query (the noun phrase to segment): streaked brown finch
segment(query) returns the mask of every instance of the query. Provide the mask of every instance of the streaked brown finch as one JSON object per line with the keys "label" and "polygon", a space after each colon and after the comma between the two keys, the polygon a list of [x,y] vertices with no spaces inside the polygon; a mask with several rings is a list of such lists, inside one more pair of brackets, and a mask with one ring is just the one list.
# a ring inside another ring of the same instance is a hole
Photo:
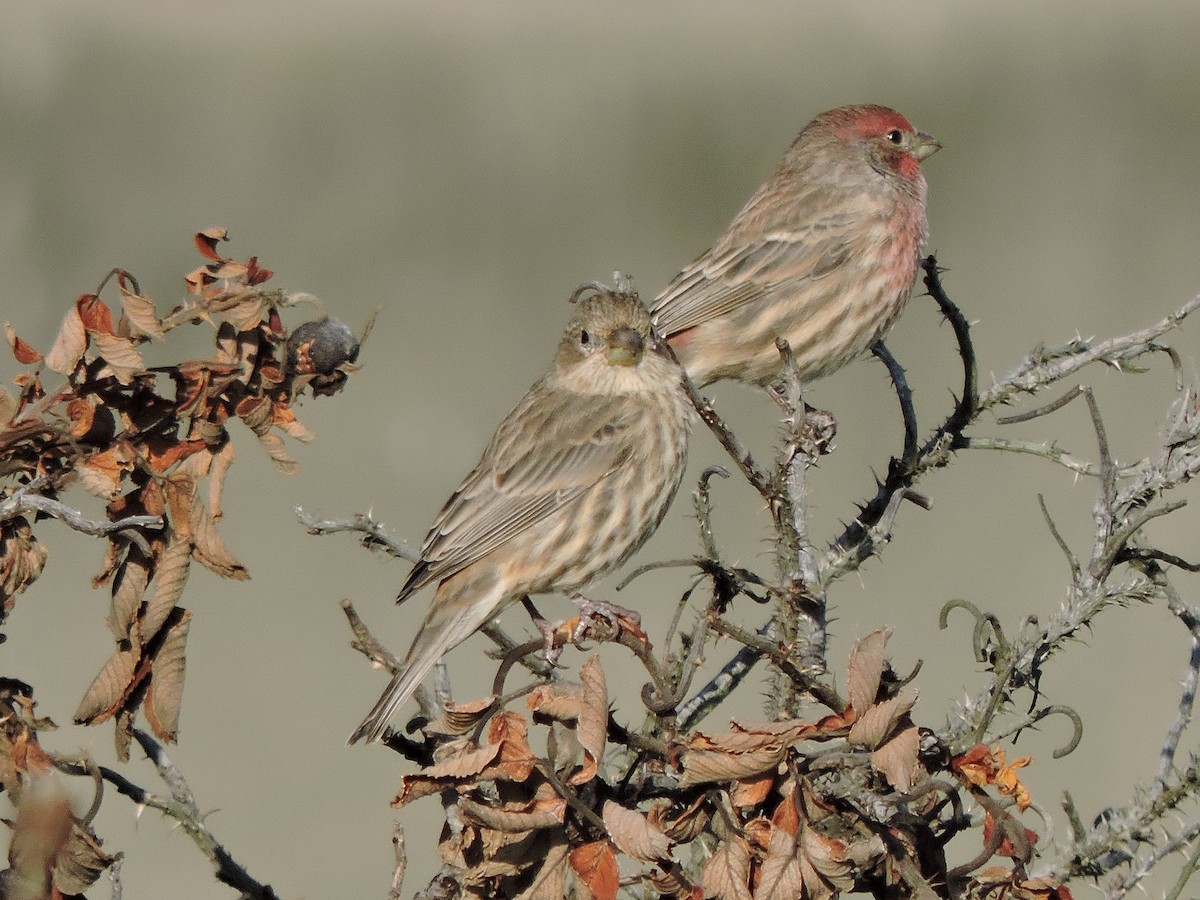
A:
{"label": "streaked brown finch", "polygon": [[427,585],[437,585],[431,604],[401,668],[349,741],[380,739],[389,718],[412,694],[438,659],[498,614],[505,606],[530,594],[575,591],[622,564],[652,535],[664,516],[683,476],[691,411],[679,368],[652,334],[649,314],[636,295],[603,291],[581,300],[548,372],[534,384],[501,423],[476,466],[442,508],[424,542],[420,557],[399,594],[400,602]]}
{"label": "streaked brown finch", "polygon": [[666,338],[693,380],[701,386],[724,378],[767,385],[781,368],[775,338],[787,339],[805,382],[821,377],[845,365],[881,338],[900,315],[916,278],[927,233],[926,184],[920,164],[942,146],[933,137],[915,129],[904,116],[886,106],[846,106],[821,113],[800,132],[776,170],[735,217],[713,247],[682,271],[655,300],[650,309],[658,333]]}

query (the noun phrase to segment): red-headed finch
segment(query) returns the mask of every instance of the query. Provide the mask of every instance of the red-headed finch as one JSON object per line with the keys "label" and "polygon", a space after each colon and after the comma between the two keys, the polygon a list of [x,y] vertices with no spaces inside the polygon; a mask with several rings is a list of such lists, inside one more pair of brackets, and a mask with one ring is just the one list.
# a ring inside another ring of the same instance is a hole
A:
{"label": "red-headed finch", "polygon": [[820,114],[801,131],[774,172],[736,216],[713,247],[682,271],[655,300],[650,310],[658,333],[668,341],[692,379],[701,386],[725,378],[766,385],[781,368],[775,338],[787,339],[805,381],[823,377],[847,363],[880,339],[901,313],[913,286],[927,234],[926,185],[920,163],[942,146],[894,110],[875,104],[837,108]]}
{"label": "red-headed finch", "polygon": [[400,592],[400,602],[426,585],[437,584],[431,605],[400,670],[350,740],[379,740],[392,713],[409,698],[438,659],[509,605],[528,594],[575,591],[623,563],[648,539],[662,520],[683,476],[691,411],[678,367],[652,335],[650,317],[636,295],[604,291],[581,300],[550,368],[503,420],[476,466],[443,507],[424,542],[420,558]]}

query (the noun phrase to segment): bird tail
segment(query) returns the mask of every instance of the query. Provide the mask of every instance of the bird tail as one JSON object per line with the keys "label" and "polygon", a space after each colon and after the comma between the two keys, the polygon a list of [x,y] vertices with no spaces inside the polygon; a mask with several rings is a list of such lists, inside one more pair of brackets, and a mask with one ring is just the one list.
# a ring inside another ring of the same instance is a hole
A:
{"label": "bird tail", "polygon": [[501,597],[460,596],[454,597],[434,597],[429,611],[400,670],[396,673],[368,715],[350,736],[348,743],[353,744],[364,738],[369,742],[380,741],[388,721],[396,710],[409,699],[441,656],[475,632],[499,611]]}

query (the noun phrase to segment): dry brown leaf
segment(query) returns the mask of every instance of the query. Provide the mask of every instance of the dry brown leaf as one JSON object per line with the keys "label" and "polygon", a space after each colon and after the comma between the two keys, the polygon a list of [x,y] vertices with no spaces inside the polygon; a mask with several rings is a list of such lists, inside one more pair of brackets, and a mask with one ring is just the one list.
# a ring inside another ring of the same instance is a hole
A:
{"label": "dry brown leaf", "polygon": [[569,682],[551,682],[546,684],[539,685],[531,691],[526,700],[528,706],[535,715],[563,722],[576,722],[581,714],[583,703],[583,686]]}
{"label": "dry brown leaf", "polygon": [[784,758],[787,749],[782,746],[766,746],[750,752],[736,754],[717,751],[685,751],[681,758],[683,773],[680,783],[680,787],[692,787],[700,784],[731,781],[755,777],[774,770]]}
{"label": "dry brown leaf", "polygon": [[27,519],[21,515],[0,524],[0,621],[12,604],[12,598],[22,592],[40,576],[48,555],[48,550],[34,535]]}
{"label": "dry brown leaf", "polygon": [[920,745],[919,729],[913,724],[897,732],[894,736],[872,752],[871,757],[873,765],[897,791],[906,792],[911,789],[920,772],[918,760]]}
{"label": "dry brown leaf", "polygon": [[176,607],[165,625],[165,635],[153,658],[150,685],[145,700],[145,712],[150,726],[159,739],[169,743],[175,743],[184,686],[186,665],[185,652],[191,614],[187,610]]}
{"label": "dry brown leaf", "polygon": [[[239,332],[247,332],[257,329],[262,323],[270,308],[264,297],[256,292],[250,292],[244,299],[224,310],[221,315]],[[245,278],[246,269],[242,264],[227,263],[215,274],[218,278],[233,279]]]}
{"label": "dry brown leaf", "polygon": [[603,760],[608,722],[608,697],[605,676],[597,656],[592,655],[581,665],[579,673],[582,685],[583,699],[577,730],[579,741],[584,750],[584,765],[568,780],[573,785],[583,784],[595,778]]}
{"label": "dry brown leaf", "polygon": [[0,425],[7,425],[20,408],[17,400],[8,389],[0,385]]}
{"label": "dry brown leaf", "polygon": [[912,708],[918,697],[917,690],[910,688],[903,688],[894,696],[860,712],[859,717],[850,730],[847,741],[852,745],[875,749],[888,739],[900,722]]}
{"label": "dry brown leaf", "polygon": [[707,895],[720,900],[753,900],[750,888],[751,854],[749,845],[744,838],[736,834],[731,834],[719,845],[702,870],[701,881]]}
{"label": "dry brown leaf", "polygon": [[295,474],[299,469],[299,465],[284,449],[283,440],[279,435],[272,433],[267,433],[258,436],[260,442],[269,455],[272,462],[276,469],[282,473],[288,475]]}
{"label": "dry brown leaf", "polygon": [[670,858],[671,840],[640,812],[607,800],[602,807],[602,818],[612,841],[622,853],[641,862],[650,863]]}
{"label": "dry brown leaf", "polygon": [[452,703],[445,704],[441,715],[422,729],[427,733],[460,736],[470,732],[489,714],[495,699],[494,694],[465,703]]}
{"label": "dry brown leaf", "polygon": [[120,291],[123,314],[130,327],[130,331],[135,335],[145,337],[154,340],[161,340],[164,335],[161,322],[157,315],[155,304],[151,298],[136,294],[121,284]]}
{"label": "dry brown leaf", "polygon": [[260,436],[264,434],[270,429],[273,419],[272,401],[263,395],[252,395],[244,398],[235,406],[234,413],[249,428]]}
{"label": "dry brown leaf", "polygon": [[619,874],[617,861],[611,844],[607,841],[596,841],[573,848],[569,855],[569,862],[587,896],[600,900],[615,900],[619,886]]}
{"label": "dry brown leaf", "polygon": [[55,340],[45,359],[47,367],[63,375],[70,375],[84,355],[88,345],[88,336],[77,306],[72,306],[66,313]]}
{"label": "dry brown leaf", "polygon": [[136,545],[130,544],[125,560],[121,563],[113,583],[111,603],[107,623],[115,639],[119,642],[129,639],[131,630],[149,581],[149,571],[145,558]]}
{"label": "dry brown leaf", "polygon": [[76,724],[98,724],[110,718],[119,708],[133,686],[133,681],[141,656],[139,649],[130,648],[117,651],[102,668],[86,691],[73,717]]}
{"label": "dry brown leaf", "polygon": [[76,470],[80,477],[80,483],[89,493],[106,500],[114,500],[120,492],[122,479],[134,468],[135,453],[124,440],[113,446],[77,463]]}
{"label": "dry brown leaf", "polygon": [[821,836],[812,828],[804,828],[800,835],[800,852],[797,858],[808,897],[818,900],[829,900],[854,887],[854,878],[850,867],[846,860],[845,844],[838,840]]}
{"label": "dry brown leaf", "polygon": [[886,645],[892,633],[892,629],[888,627],[871,632],[856,642],[849,655],[847,682],[847,690],[850,703],[859,717],[875,702],[886,660]]}
{"label": "dry brown leaf", "polygon": [[491,766],[501,751],[499,744],[490,744],[478,748],[470,741],[465,739],[441,746],[437,762],[423,769],[420,776],[433,779],[469,779],[478,776]]}
{"label": "dry brown leaf", "polygon": [[193,545],[184,537],[175,535],[156,561],[154,571],[154,591],[140,618],[138,633],[143,643],[150,643],[176,607],[188,580]]}
{"label": "dry brown leaf", "polygon": [[[766,852],[758,872],[758,879],[754,894],[755,900],[791,900],[804,896],[806,884],[801,864],[796,852],[796,840],[782,829],[771,826],[766,844]],[[810,890],[807,896],[811,898],[816,896]]]}
{"label": "dry brown leaf", "polygon": [[491,719],[488,730],[488,743],[497,746],[499,752],[493,765],[498,772],[488,771],[490,775],[520,782],[526,781],[539,761],[528,745],[528,725],[523,716],[505,709]]}
{"label": "dry brown leaf", "polygon": [[111,865],[116,858],[102,851],[100,840],[91,828],[77,821],[72,821],[72,833],[57,854],[53,878],[54,885],[61,894],[69,896],[80,895],[95,883],[101,873]]}
{"label": "dry brown leaf", "polygon": [[544,860],[532,883],[514,899],[517,900],[562,900],[566,895],[566,880],[569,864],[568,858],[569,846],[564,840],[558,840],[551,845],[545,853]]}
{"label": "dry brown leaf", "polygon": [[297,419],[294,410],[283,402],[276,401],[272,407],[272,424],[277,427],[290,437],[304,443],[312,442],[315,438],[315,433]]}
{"label": "dry brown leaf", "polygon": [[516,834],[555,827],[563,823],[567,802],[560,798],[553,802],[535,801],[516,808],[499,808],[476,801],[468,797],[460,797],[459,809],[466,822],[493,830]]}
{"label": "dry brown leaf", "polygon": [[229,552],[216,528],[215,523],[204,504],[197,501],[192,504],[191,526],[193,546],[193,554],[199,562],[217,574],[239,580],[247,580],[250,576],[245,567]]}
{"label": "dry brown leaf", "polygon": [[114,376],[123,385],[129,385],[135,376],[145,373],[145,361],[130,339],[100,332],[93,332],[91,335],[97,355],[103,359]]}
{"label": "dry brown leaf", "polygon": [[221,504],[221,499],[226,475],[235,458],[235,449],[232,440],[226,440],[212,456],[209,474],[208,489],[209,508],[211,513],[211,518],[215,521],[223,518],[223,510]]}

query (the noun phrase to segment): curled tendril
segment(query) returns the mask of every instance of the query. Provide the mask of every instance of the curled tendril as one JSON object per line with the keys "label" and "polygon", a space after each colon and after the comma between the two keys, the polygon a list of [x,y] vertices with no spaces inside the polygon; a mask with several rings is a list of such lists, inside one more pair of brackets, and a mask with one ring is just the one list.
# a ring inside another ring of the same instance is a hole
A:
{"label": "curled tendril", "polygon": [[963,598],[956,598],[947,602],[942,608],[939,615],[939,630],[948,628],[948,615],[953,608],[963,608],[976,618],[972,639],[974,658],[980,662],[989,662],[987,644],[990,638],[995,640],[1001,654],[1008,653],[1009,643],[995,614],[982,612],[973,604]]}

